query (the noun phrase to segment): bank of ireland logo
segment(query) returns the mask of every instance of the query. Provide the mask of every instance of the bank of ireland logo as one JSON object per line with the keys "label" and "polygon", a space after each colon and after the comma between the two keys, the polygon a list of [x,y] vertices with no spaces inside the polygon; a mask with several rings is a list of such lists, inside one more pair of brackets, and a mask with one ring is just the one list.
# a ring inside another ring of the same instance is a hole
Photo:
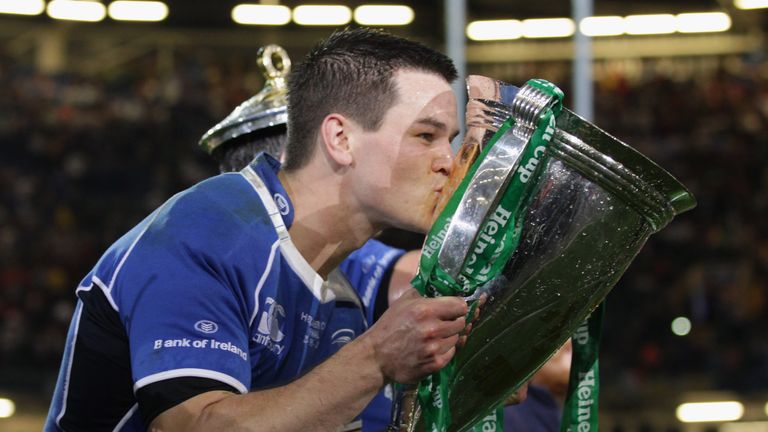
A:
{"label": "bank of ireland logo", "polygon": [[281,329],[282,325],[281,322],[286,316],[284,308],[271,297],[267,297],[265,304],[267,310],[262,313],[260,321],[257,330],[264,335],[268,335],[273,342],[279,342],[283,340],[285,336]]}
{"label": "bank of ireland logo", "polygon": [[334,332],[331,337],[333,345],[343,346],[350,342],[355,336],[355,332],[351,329],[345,328],[346,329],[341,329]]}
{"label": "bank of ireland logo", "polygon": [[201,320],[195,323],[194,328],[199,331],[206,334],[211,334],[217,332],[219,326],[215,322],[208,320]]}
{"label": "bank of ireland logo", "polygon": [[290,209],[287,200],[283,195],[279,193],[275,193],[273,197],[274,200],[278,207],[279,212],[283,215],[287,215],[289,213]]}

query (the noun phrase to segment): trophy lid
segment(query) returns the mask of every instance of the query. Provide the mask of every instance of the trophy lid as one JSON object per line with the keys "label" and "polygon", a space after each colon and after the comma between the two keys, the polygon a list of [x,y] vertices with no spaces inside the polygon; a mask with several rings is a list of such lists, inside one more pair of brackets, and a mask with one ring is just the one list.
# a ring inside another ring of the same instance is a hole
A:
{"label": "trophy lid", "polygon": [[290,70],[291,62],[287,53],[281,46],[270,44],[260,49],[258,55],[258,64],[266,80],[263,89],[258,93],[238,106],[223,120],[206,132],[198,143],[209,155],[216,148],[229,141],[240,136],[273,126],[284,125],[287,121],[287,89],[286,78]]}

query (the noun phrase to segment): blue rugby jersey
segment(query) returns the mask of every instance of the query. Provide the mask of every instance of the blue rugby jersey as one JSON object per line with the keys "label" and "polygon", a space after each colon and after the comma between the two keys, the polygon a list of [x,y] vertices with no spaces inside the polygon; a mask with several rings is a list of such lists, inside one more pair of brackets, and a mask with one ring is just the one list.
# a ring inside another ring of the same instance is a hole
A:
{"label": "blue rugby jersey", "polygon": [[[280,164],[264,154],[241,173],[227,173],[208,179],[174,196],[109,248],[76,291],[79,299],[66,344],[64,358],[45,430],[144,430],[154,416],[189,397],[210,390],[222,389],[243,392],[289,383],[326,358],[367,328],[359,308],[336,301],[336,296],[297,251],[286,231],[294,219],[292,206],[276,175]],[[157,402],[156,411],[144,411],[136,399]],[[169,400],[169,395],[179,390],[181,397]],[[354,262],[348,269],[356,273]]]}

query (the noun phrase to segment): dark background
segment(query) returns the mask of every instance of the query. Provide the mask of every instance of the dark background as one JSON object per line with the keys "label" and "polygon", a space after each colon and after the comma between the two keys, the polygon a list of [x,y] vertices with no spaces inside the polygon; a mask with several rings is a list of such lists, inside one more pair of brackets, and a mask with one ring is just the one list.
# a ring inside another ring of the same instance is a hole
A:
{"label": "dark background", "polygon": [[[229,19],[232,2],[187,1],[171,1],[169,20],[158,24],[124,24],[108,20],[95,24],[55,22],[47,17],[0,17],[0,397],[15,397],[20,411],[15,424],[0,418],[0,430],[35,430],[50,397],[75,299],[74,289],[107,246],[171,195],[216,172],[215,164],[195,145],[202,134],[243,100],[259,90],[263,82],[254,60],[257,48],[267,43],[281,43],[296,60],[317,40],[330,34],[331,28],[266,28],[236,26]],[[601,359],[603,428],[618,431],[687,430],[673,416],[678,402],[711,397],[734,397],[747,403],[746,420],[768,420],[763,407],[768,400],[768,229],[766,222],[768,202],[768,68],[763,47],[766,11],[735,11],[729,2],[677,0],[670,2],[596,2],[596,15],[724,10],[732,13],[734,28],[727,35],[756,38],[758,45],[698,54],[627,56],[595,59],[595,123],[635,147],[678,177],[698,198],[698,208],[675,219],[665,230],[653,236],[608,298]],[[536,76],[554,81],[569,94],[571,65],[568,59],[509,58],[502,53],[521,41],[495,45],[503,55],[483,58],[482,43],[470,43],[468,70],[517,84]],[[480,1],[469,1],[468,19],[561,17],[570,15],[570,2]],[[413,2],[416,19],[410,26],[390,29],[443,50],[443,3]],[[689,316],[694,326],[684,338],[672,334],[669,323],[677,316]],[[662,48],[670,38],[647,36],[644,43]],[[555,46],[556,42],[541,42],[542,52]]]}

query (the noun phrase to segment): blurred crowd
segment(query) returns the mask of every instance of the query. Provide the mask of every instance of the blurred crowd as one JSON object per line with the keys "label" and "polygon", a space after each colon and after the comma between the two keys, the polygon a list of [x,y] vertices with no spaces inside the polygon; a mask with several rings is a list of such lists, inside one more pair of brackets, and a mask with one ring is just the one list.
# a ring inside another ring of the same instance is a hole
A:
{"label": "blurred crowd", "polygon": [[[43,73],[9,58],[0,59],[0,371],[0,388],[30,388],[47,396],[59,363],[78,283],[109,244],[172,194],[216,172],[214,163],[195,146],[200,136],[240,102],[260,89],[256,64],[222,65],[190,57],[179,59],[172,71],[159,71],[151,57],[137,61],[137,66],[98,77]],[[726,389],[748,392],[768,390],[768,226],[765,222],[768,194],[768,67],[747,57],[710,58],[711,68],[675,73],[647,60],[630,69],[602,65],[596,84],[596,124],[634,146],[678,177],[697,197],[699,205],[653,236],[609,297],[602,352],[602,385],[632,401],[632,394],[640,398],[652,383],[684,380],[695,389]],[[684,315],[693,322],[690,334],[678,337],[669,330],[672,319]]]}
{"label": "blurred crowd", "polygon": [[[709,73],[678,74],[647,66],[647,73],[630,79],[620,74],[608,74],[596,91],[597,124],[627,141],[678,177],[698,199],[698,208],[675,219],[669,226],[651,238],[609,298],[604,346],[606,383],[612,375],[623,377],[612,382],[625,384],[622,394],[631,395],[642,382],[655,379],[682,383],[686,390],[731,390],[743,393],[768,392],[768,242],[768,134],[768,68],[763,61],[746,58],[725,58]],[[689,335],[675,336],[669,327],[674,318],[684,315],[693,323]]]}

